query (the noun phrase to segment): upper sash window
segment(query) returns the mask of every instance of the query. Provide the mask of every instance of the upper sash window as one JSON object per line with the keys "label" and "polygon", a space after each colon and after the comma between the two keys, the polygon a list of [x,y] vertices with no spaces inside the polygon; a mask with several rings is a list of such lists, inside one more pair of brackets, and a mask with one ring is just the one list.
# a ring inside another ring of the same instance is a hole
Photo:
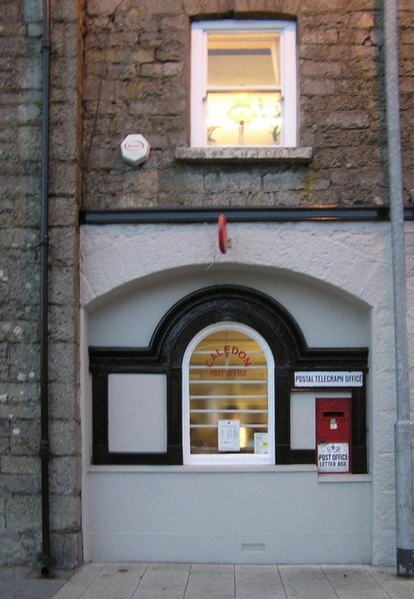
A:
{"label": "upper sash window", "polygon": [[196,21],[192,26],[191,99],[191,146],[272,146],[295,147],[297,143],[296,24],[289,21],[227,21]]}

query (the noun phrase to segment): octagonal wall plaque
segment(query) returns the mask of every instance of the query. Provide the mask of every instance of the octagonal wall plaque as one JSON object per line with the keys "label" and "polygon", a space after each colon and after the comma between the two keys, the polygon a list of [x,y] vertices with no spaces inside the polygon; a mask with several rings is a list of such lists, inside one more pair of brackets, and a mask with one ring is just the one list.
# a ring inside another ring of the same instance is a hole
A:
{"label": "octagonal wall plaque", "polygon": [[136,166],[146,161],[150,154],[151,147],[148,141],[140,134],[128,134],[120,145],[122,158],[128,163],[134,166]]}

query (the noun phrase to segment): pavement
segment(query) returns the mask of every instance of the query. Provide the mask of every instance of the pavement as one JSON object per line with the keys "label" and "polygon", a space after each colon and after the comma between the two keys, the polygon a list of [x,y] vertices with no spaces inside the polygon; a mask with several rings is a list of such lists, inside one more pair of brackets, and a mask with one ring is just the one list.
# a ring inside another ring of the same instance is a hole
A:
{"label": "pavement", "polygon": [[28,567],[0,567],[0,599],[52,599],[56,594],[66,583],[73,572],[64,571],[56,573],[50,578],[43,578],[40,573]]}
{"label": "pavement", "polygon": [[397,578],[394,568],[363,565],[227,565],[156,563],[89,563],[73,573],[58,572],[54,578],[41,578],[27,568],[0,568],[0,599],[287,599],[414,599],[414,579]]}

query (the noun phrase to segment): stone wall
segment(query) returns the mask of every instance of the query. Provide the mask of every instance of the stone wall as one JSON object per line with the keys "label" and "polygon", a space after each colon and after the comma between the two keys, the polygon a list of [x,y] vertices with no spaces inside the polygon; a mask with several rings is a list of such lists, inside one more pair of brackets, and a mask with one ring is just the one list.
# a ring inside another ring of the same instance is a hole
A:
{"label": "stone wall", "polygon": [[[40,442],[40,404],[39,400],[40,366],[39,334],[40,272],[39,247],[42,92],[42,2],[9,0],[1,3],[0,70],[2,85],[1,176],[0,225],[1,229],[0,304],[0,564],[36,564],[41,550],[41,485],[39,452]],[[63,1],[52,2],[50,153],[49,337],[50,343],[51,529],[52,555],[60,566],[74,566],[80,558],[79,455],[77,397],[77,224],[79,189],[78,149],[80,141],[78,123],[79,119],[80,66],[78,1]]]}
{"label": "stone wall", "polygon": [[399,0],[398,4],[399,10],[399,58],[401,125],[402,152],[403,160],[405,192],[404,199],[409,203],[414,203],[414,133],[412,125],[414,121],[414,105],[413,101],[414,85],[414,4],[409,0]]}
{"label": "stone wall", "polygon": [[40,186],[39,171],[41,107],[41,25],[39,13],[30,2],[2,2],[1,61],[2,93],[2,170],[0,215],[1,219],[1,330],[0,463],[0,553],[4,563],[17,563],[31,561],[40,548],[40,505],[39,419],[40,411],[38,397],[39,373],[38,359],[39,273],[38,226]]}
{"label": "stone wall", "polygon": [[80,421],[78,401],[78,382],[79,378],[78,339],[78,217],[81,189],[80,157],[81,125],[83,0],[61,0],[51,2],[51,73],[50,120],[49,241],[49,394],[50,434],[51,550],[52,558],[62,567],[75,567],[82,558],[80,500]]}
{"label": "stone wall", "polygon": [[[325,204],[348,205],[387,204],[385,151],[386,143],[383,69],[383,16],[380,3],[370,0],[274,0],[127,1],[117,4],[95,0],[87,0],[85,47],[84,144],[83,163],[85,171],[83,208],[214,206],[303,206]],[[313,159],[310,165],[263,164],[252,167],[180,162],[175,159],[175,149],[189,144],[189,85],[190,19],[215,15],[238,17],[276,17],[284,14],[297,17],[300,96],[300,145],[313,147]],[[407,125],[413,114],[408,95],[413,85],[412,48],[414,9],[409,0],[403,0],[400,5],[402,91],[404,143],[406,165],[405,200],[409,203],[414,161],[411,127]],[[118,146],[128,132],[141,132],[152,145],[151,157],[142,167],[135,169],[122,162]]]}

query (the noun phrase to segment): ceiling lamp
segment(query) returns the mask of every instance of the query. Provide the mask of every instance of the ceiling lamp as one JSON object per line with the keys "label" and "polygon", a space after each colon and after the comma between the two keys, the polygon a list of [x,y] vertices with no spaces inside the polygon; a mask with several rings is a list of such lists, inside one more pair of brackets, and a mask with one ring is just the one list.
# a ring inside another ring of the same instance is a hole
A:
{"label": "ceiling lamp", "polygon": [[244,145],[244,129],[245,125],[253,120],[256,116],[256,115],[248,99],[247,94],[238,94],[234,103],[231,107],[227,114],[230,119],[239,124],[239,145]]}

